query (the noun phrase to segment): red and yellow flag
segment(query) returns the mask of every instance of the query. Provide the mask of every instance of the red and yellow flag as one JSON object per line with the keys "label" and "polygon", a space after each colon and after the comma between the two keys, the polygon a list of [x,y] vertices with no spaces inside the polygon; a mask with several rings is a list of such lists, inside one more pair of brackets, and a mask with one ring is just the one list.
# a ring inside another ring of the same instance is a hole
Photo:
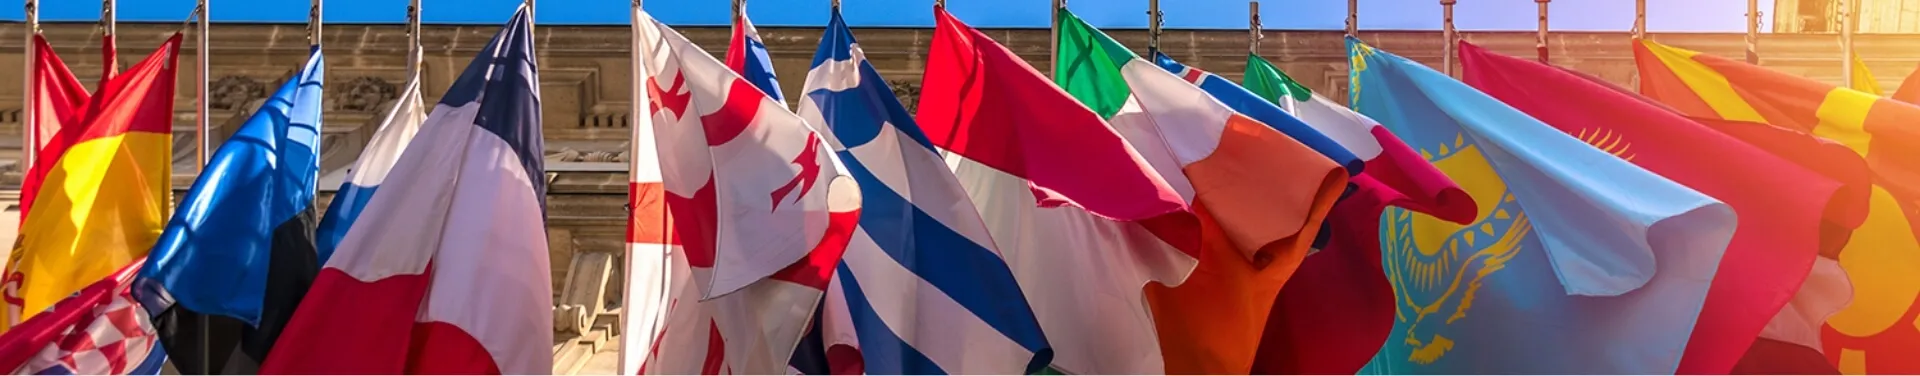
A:
{"label": "red and yellow flag", "polygon": [[1920,373],[1920,303],[1920,244],[1914,227],[1920,196],[1920,125],[1910,122],[1920,118],[1920,107],[1748,64],[1641,40],[1634,46],[1644,94],[1689,115],[1706,118],[1772,124],[1836,141],[1866,159],[1874,179],[1867,218],[1837,256],[1853,287],[1853,300],[1845,309],[1827,319],[1822,338],[1823,353],[1844,373]]}
{"label": "red and yellow flag", "polygon": [[[47,163],[65,151],[63,147],[49,152],[46,148],[64,124],[72,124],[82,120],[90,95],[42,35],[35,35],[33,47],[35,51],[33,86],[30,99],[34,105],[36,115],[33,126],[28,128],[34,131],[35,146],[33,150],[42,156],[41,164]],[[34,198],[44,180],[44,173],[39,169],[32,169],[23,181],[20,204],[23,221],[33,204]],[[51,158],[44,156],[51,153]]]}
{"label": "red and yellow flag", "polygon": [[34,209],[26,214],[21,230],[24,235],[8,259],[4,298],[8,309],[7,327],[22,321],[93,282],[98,281],[148,252],[165,225],[171,162],[171,128],[179,38],[178,33],[130,70],[105,81],[76,122],[68,123],[52,136],[30,175],[45,177],[34,197]]}

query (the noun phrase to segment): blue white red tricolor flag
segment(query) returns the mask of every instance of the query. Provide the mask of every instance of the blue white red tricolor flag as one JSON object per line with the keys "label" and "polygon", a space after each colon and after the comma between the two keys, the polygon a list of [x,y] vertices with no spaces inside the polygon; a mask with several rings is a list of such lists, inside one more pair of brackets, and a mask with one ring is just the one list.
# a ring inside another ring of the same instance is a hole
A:
{"label": "blue white red tricolor flag", "polygon": [[[675,247],[670,275],[675,298],[669,301],[663,328],[646,350],[650,353],[637,372],[665,374],[784,373],[794,348],[804,332],[858,219],[859,190],[821,135],[737,73],[643,11],[635,17],[641,72],[637,85],[647,85],[653,135],[635,144],[635,158],[653,158],[659,169],[660,201],[636,197],[636,202],[666,203],[672,221],[667,233]],[[654,224],[636,223],[644,218],[636,217],[634,226],[654,228]]]}
{"label": "blue white red tricolor flag", "polygon": [[132,297],[132,278],[144,262],[143,258],[135,260],[109,277],[91,285],[0,335],[0,370],[11,370],[11,374],[110,374],[117,375],[136,374],[157,375],[167,358],[159,343],[157,330],[143,304]]}
{"label": "blue white red tricolor flag", "polygon": [[446,91],[411,143],[329,260],[260,371],[265,374],[545,374],[552,373],[552,287],[544,219],[546,191],[540,103],[530,9],[523,5]]}
{"label": "blue white red tricolor flag", "polygon": [[1052,350],[1019,285],[963,187],[925,135],[867,59],[837,10],[827,27],[808,76],[799,112],[811,124],[831,129],[829,140],[862,190],[862,214],[859,227],[837,269],[823,314],[823,341],[828,365],[837,373],[859,370],[872,374],[1031,374],[1052,362]]}

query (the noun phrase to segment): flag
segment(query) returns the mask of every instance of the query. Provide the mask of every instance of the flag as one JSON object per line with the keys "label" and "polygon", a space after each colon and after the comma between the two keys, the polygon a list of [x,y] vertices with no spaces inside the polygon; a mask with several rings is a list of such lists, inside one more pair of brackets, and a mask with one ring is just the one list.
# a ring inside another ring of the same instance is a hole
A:
{"label": "flag", "polygon": [[1897,88],[1897,91],[1889,98],[1902,102],[1916,104],[1920,104],[1920,69],[1916,69],[1914,72],[1909,74]]}
{"label": "flag", "polygon": [[[35,60],[34,64],[32,100],[35,116],[33,129],[36,143],[32,152],[36,153],[37,163],[44,165],[54,163],[65,151],[66,145],[52,143],[58,132],[69,124],[77,125],[86,116],[90,95],[42,35],[35,33],[33,43]],[[29,170],[22,183],[20,201],[20,210],[22,225],[45,178],[46,170],[36,168]],[[51,145],[59,145],[54,148],[47,148]]]}
{"label": "flag", "polygon": [[725,59],[726,66],[769,97],[782,109],[786,109],[786,103],[772,65],[772,60],[765,44],[743,8],[734,20]]}
{"label": "flag", "polygon": [[91,284],[0,336],[0,369],[11,370],[11,374],[59,375],[91,374],[100,375],[158,375],[167,359],[166,351],[159,343],[155,326],[149,319],[146,309],[132,294],[133,276],[143,262],[136,260],[105,278]]}
{"label": "flag", "polygon": [[[670,28],[642,12],[637,40],[644,74],[636,84],[648,85],[652,128],[649,144],[636,144],[637,156],[654,155],[660,171],[661,197],[671,218],[668,244],[676,245],[669,286],[678,290],[640,372],[649,374],[784,373],[859,219],[860,192],[824,138],[798,116],[776,105],[773,99]],[[638,223],[643,217],[636,215],[636,226],[668,226]]]}
{"label": "flag", "polygon": [[348,168],[344,178],[325,211],[315,232],[318,263],[324,264],[357,220],[371,198],[390,174],[396,162],[414,139],[427,115],[420,92],[420,78],[416,76],[408,79],[392,109],[388,112],[358,157]]}
{"label": "flag", "polygon": [[1852,89],[1877,96],[1883,96],[1885,95],[1874,77],[1858,53],[1850,55],[1850,63],[1852,66],[1852,81],[1849,86]]}
{"label": "flag", "polygon": [[[1166,374],[1228,374],[1249,372],[1276,295],[1305,256],[1328,211],[1346,186],[1347,171],[1322,154],[1335,149],[1341,162],[1357,165],[1359,161],[1323,135],[1305,144],[1223,104],[1207,92],[1132,53],[1123,46],[1063,8],[1058,13],[1060,55],[1055,80],[1073,96],[1105,115],[1112,125],[1186,201],[1200,221],[1197,228],[1177,228],[1200,238],[1202,261],[1192,276],[1178,287],[1148,286],[1146,290],[1166,361]],[[1272,109],[1268,117],[1289,122],[1298,134],[1319,134],[1250,93],[1228,101],[1250,108]],[[1318,144],[1325,148],[1318,152],[1308,144]]]}
{"label": "flag", "polygon": [[[652,112],[656,111],[650,86],[635,91],[633,120],[629,172],[629,221],[626,236],[628,251],[624,273],[628,279],[623,293],[622,336],[620,375],[636,375],[644,373],[644,365],[657,348],[655,341],[661,334],[677,288],[683,288],[688,277],[684,267],[675,268],[675,259],[683,257],[684,248],[673,238],[671,221],[654,134]],[[652,82],[636,78],[633,86]],[[680,274],[667,274],[675,271],[684,272]]]}
{"label": "flag", "polygon": [[1473,198],[1410,147],[1377,122],[1336,103],[1291,79],[1265,59],[1251,53],[1243,83],[1263,98],[1282,105],[1313,128],[1333,138],[1367,164],[1367,169],[1352,179],[1351,192],[1336,203],[1323,228],[1328,235],[1322,251],[1306,258],[1275,300],[1252,371],[1257,374],[1350,374],[1360,370],[1386,341],[1393,326],[1396,302],[1391,285],[1382,268],[1379,218],[1390,205],[1462,225],[1474,220],[1477,208]]}
{"label": "flag", "polygon": [[[1546,64],[1496,54],[1463,41],[1460,51],[1464,81],[1481,91],[1595,147],[1611,152],[1641,167],[1722,201],[1744,215],[1717,271],[1677,372],[1683,374],[1723,374],[1729,372],[1767,325],[1801,288],[1821,254],[1823,213],[1832,208],[1843,212],[1864,213],[1867,185],[1850,186],[1659,107]],[[1822,317],[1840,309],[1839,305],[1806,308]]]}
{"label": "flag", "polygon": [[1358,154],[1370,151],[1368,157],[1378,154],[1376,143],[1371,150],[1357,152],[1347,149],[1345,145],[1367,145],[1372,143],[1372,136],[1361,132],[1326,133],[1307,124],[1303,120],[1243,87],[1209,72],[1181,64],[1163,53],[1154,52],[1154,62],[1164,69],[1199,87],[1209,95],[1236,112],[1270,126],[1337,163],[1351,175],[1363,172],[1363,159]]}
{"label": "flag", "polygon": [[1910,127],[1907,121],[1920,118],[1920,107],[1772,70],[1647,41],[1635,43],[1635,57],[1641,76],[1641,92],[1686,114],[1697,117],[1770,124],[1830,139],[1848,147],[1867,161],[1873,175],[1867,218],[1836,256],[1852,287],[1852,301],[1843,309],[1826,319],[1818,347],[1843,373],[1920,373],[1920,358],[1913,349],[1920,348],[1920,329],[1911,324],[1920,312],[1920,244],[1913,219],[1920,205],[1920,128]]}
{"label": "flag", "polygon": [[545,232],[545,170],[540,156],[542,127],[529,9],[524,5],[458,77],[422,126],[418,139],[398,158],[377,196],[373,196],[315,281],[261,368],[262,374],[544,374],[552,372],[552,289]]}
{"label": "flag", "polygon": [[[174,214],[139,274],[140,288],[135,291],[158,314],[164,342],[176,349],[173,354],[192,361],[174,362],[185,373],[252,373],[266,355],[320,269],[314,251],[314,182],[317,177],[324,76],[323,57],[316,48],[304,66],[261,105],[228,141],[220,144]],[[246,358],[242,364],[223,361],[236,344]],[[210,324],[231,327],[232,331],[199,327],[200,315]],[[239,364],[248,370],[225,369],[214,365]],[[199,364],[198,359],[217,360],[210,364]],[[202,342],[208,352],[201,355]]]}
{"label": "flag", "polygon": [[175,72],[180,36],[176,34],[140,63],[109,81],[90,100],[84,117],[62,128],[42,151],[42,158],[28,175],[44,177],[42,189],[35,193],[35,210],[27,214],[20,228],[23,235],[9,258],[4,288],[9,323],[16,323],[44,310],[55,302],[113,273],[133,260],[146,255],[164,228],[171,162],[171,134]]}
{"label": "flag", "polygon": [[840,288],[825,307],[822,316],[844,317],[847,325],[822,325],[823,345],[859,350],[860,359],[829,358],[829,364],[856,361],[864,372],[876,374],[1031,374],[1051,363],[1052,352],[1029,303],[959,181],[871,63],[836,9],[827,26],[806,81],[799,113],[811,124],[827,128],[829,141],[862,191],[861,222],[837,268],[833,284]]}
{"label": "flag", "polygon": [[1003,46],[935,6],[936,24],[916,118],[931,143],[947,153],[948,164],[985,222],[988,231],[1026,295],[1056,354],[1050,372],[1097,374],[1143,374],[1167,372],[1143,289],[1150,282],[1179,286],[1199,263],[1199,238],[1187,230],[1199,225],[1180,195],[1099,115],[1059,88]]}
{"label": "flag", "polygon": [[1391,209],[1382,217],[1385,267],[1401,304],[1392,335],[1364,373],[1500,373],[1663,374],[1675,371],[1721,256],[1733,234],[1736,216],[1725,204],[1631,164],[1606,150],[1588,145],[1433,69],[1349,39],[1356,110],[1382,123],[1465,188],[1479,206],[1478,217],[1465,226],[1400,209]]}

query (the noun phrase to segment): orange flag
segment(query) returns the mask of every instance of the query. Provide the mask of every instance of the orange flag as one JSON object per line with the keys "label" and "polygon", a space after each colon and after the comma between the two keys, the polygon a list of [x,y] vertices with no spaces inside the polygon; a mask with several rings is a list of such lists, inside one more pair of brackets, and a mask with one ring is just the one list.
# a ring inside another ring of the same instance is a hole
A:
{"label": "orange flag", "polygon": [[1693,117],[1772,124],[1839,142],[1866,160],[1874,178],[1867,219],[1837,256],[1852,286],[1852,301],[1844,310],[1826,318],[1820,340],[1825,355],[1844,373],[1920,373],[1920,328],[1915,321],[1920,295],[1920,246],[1912,219],[1920,207],[1920,128],[1910,122],[1920,118],[1920,107],[1768,69],[1641,40],[1634,47],[1640,73],[1642,93]]}

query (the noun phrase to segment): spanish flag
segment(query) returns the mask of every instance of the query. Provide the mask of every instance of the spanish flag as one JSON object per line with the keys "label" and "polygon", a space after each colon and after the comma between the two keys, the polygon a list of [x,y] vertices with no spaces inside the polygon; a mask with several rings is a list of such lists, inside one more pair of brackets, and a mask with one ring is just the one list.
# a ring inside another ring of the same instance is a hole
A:
{"label": "spanish flag", "polygon": [[1822,352],[1844,373],[1920,373],[1920,329],[1915,326],[1916,298],[1920,298],[1920,247],[1913,221],[1920,197],[1920,127],[1909,122],[1920,118],[1920,107],[1752,65],[1641,40],[1634,47],[1643,93],[1693,117],[1771,124],[1811,134],[1840,143],[1866,159],[1873,176],[1868,218],[1839,252],[1838,258],[1852,285],[1853,299],[1847,307],[1826,319],[1821,338]]}
{"label": "spanish flag", "polygon": [[30,175],[45,176],[40,189],[35,195],[34,206],[22,223],[22,238],[9,258],[5,280],[6,326],[18,323],[146,254],[163,230],[170,174],[171,128],[179,38],[178,33],[132,69],[105,81],[77,121],[60,129],[42,150],[41,159]]}

